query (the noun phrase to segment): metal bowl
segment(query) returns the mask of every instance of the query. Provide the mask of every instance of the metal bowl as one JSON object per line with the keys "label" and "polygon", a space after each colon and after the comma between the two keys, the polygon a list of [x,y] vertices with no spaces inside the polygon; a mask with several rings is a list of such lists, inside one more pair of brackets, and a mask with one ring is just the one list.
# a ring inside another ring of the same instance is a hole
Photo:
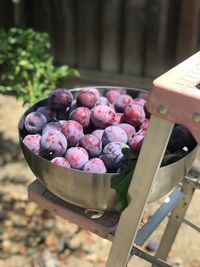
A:
{"label": "metal bowl", "polygon": [[[35,154],[31,151],[23,144],[22,140],[27,133],[24,127],[24,119],[27,114],[37,109],[39,106],[47,104],[47,98],[34,105],[26,111],[20,120],[19,125],[19,129],[20,143],[26,160],[30,168],[41,183],[50,191],[62,199],[77,206],[96,210],[111,211],[115,211],[116,198],[116,194],[115,190],[111,188],[111,178],[117,174],[112,173],[100,174],[90,173],[73,169],[68,169],[58,166],[43,158]],[[171,191],[182,179],[190,169],[198,151],[197,145],[192,151],[183,158],[169,165],[160,168],[152,189],[148,201],[150,203],[160,198]],[[144,91],[138,89],[119,87],[115,87],[115,89],[122,90],[126,90],[131,96],[136,97],[140,93]],[[86,88],[79,88],[70,90],[75,96]],[[103,91],[113,88],[114,87],[95,87]]]}

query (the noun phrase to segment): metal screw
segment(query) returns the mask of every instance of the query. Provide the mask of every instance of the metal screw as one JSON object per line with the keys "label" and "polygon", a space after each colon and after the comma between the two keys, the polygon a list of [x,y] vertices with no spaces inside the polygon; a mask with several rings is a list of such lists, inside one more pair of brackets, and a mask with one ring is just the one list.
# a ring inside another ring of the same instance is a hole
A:
{"label": "metal screw", "polygon": [[165,115],[168,113],[168,107],[164,104],[160,104],[158,108],[160,114]]}
{"label": "metal screw", "polygon": [[200,112],[195,112],[193,115],[193,120],[196,122],[200,122]]}

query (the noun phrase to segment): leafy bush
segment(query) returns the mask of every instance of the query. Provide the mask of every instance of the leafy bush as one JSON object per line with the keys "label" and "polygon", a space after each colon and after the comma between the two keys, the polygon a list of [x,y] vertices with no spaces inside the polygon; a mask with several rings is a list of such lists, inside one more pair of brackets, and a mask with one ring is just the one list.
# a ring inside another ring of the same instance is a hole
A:
{"label": "leafy bush", "polygon": [[79,72],[75,69],[71,68],[66,65],[59,67],[55,67],[53,63],[53,57],[49,54],[50,43],[48,34],[34,31],[33,29],[28,29],[24,30],[22,29],[12,28],[7,32],[1,29],[0,30],[0,92],[5,92],[14,91],[17,98],[22,100],[24,104],[31,104],[36,102],[45,97],[54,89],[61,86],[61,80],[69,75],[74,75],[78,76]]}

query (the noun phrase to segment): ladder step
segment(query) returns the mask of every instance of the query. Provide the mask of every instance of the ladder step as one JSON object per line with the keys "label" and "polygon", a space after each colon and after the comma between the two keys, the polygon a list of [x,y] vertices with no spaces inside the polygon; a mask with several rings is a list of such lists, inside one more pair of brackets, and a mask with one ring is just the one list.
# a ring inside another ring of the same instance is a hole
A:
{"label": "ladder step", "polygon": [[155,265],[153,266],[164,267],[172,267],[174,266],[170,264],[165,261],[162,260],[145,252],[134,246],[133,246],[131,250],[131,251],[130,255],[133,256],[135,255],[153,264]]}
{"label": "ladder step", "polygon": [[199,232],[200,232],[200,226],[194,224],[189,220],[186,218],[184,218],[183,221],[185,224],[191,227],[195,230]]}

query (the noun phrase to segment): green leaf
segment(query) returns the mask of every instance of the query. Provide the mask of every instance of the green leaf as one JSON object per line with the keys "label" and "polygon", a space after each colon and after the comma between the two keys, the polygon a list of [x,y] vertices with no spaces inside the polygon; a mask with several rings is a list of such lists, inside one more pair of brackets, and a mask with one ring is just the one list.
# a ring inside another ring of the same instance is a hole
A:
{"label": "green leaf", "polygon": [[121,149],[123,150],[122,151],[125,156],[129,159],[133,159],[134,160],[138,158],[138,155],[132,150],[126,147]]}
{"label": "green leaf", "polygon": [[[128,148],[122,148],[123,155],[124,154],[127,158],[128,162],[127,167],[126,169],[121,171],[118,175],[113,176],[111,180],[111,188],[115,189],[117,193],[116,209],[118,212],[122,212],[128,205],[129,201],[128,196],[128,191],[129,187],[133,174],[137,162],[137,158],[138,158],[137,154],[130,149]],[[168,154],[164,156],[162,161],[161,166],[165,166],[172,163],[181,158],[181,154],[180,156],[178,152],[173,154]]]}

